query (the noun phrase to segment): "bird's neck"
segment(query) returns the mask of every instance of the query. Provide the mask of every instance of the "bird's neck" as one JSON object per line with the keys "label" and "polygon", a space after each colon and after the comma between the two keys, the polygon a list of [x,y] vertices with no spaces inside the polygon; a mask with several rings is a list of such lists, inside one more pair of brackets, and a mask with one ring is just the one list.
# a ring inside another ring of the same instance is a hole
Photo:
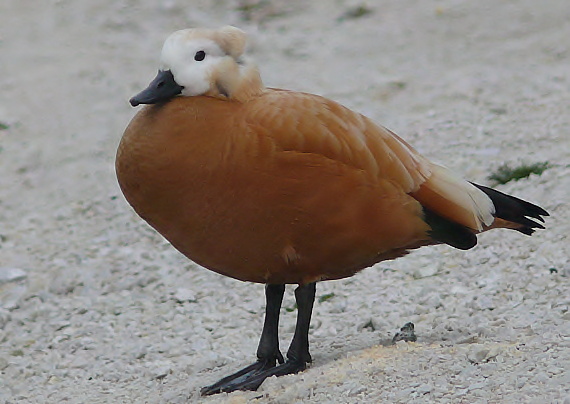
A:
{"label": "bird's neck", "polygon": [[246,63],[242,65],[236,64],[222,73],[224,74],[213,74],[210,89],[206,95],[218,98],[232,100],[240,102],[244,102],[257,96],[265,91],[265,87],[263,83],[257,66],[252,63]]}

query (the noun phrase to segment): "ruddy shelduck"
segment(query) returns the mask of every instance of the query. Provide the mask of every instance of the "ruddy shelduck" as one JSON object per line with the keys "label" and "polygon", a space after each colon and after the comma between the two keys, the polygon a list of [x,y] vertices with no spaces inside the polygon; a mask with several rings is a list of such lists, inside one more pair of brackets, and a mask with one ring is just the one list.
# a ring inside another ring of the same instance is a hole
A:
{"label": "ruddy shelduck", "polygon": [[[346,278],[380,261],[397,258],[418,247],[443,243],[464,250],[476,246],[478,233],[494,228],[510,228],[530,235],[548,213],[542,208],[504,193],[463,180],[451,171],[426,159],[393,132],[332,101],[316,95],[264,87],[256,66],[244,56],[247,36],[239,29],[228,26],[217,30],[190,29],[174,32],[164,43],[158,75],[145,90],[130,100],[131,105],[148,104],[133,119],[125,131],[116,156],[116,171],[123,193],[136,212],[187,257],[206,268],[232,278],[266,284],[266,315],[255,363],[201,390],[204,395],[225,391],[256,389],[266,378],[299,372],[311,361],[308,338],[316,281]],[[278,320],[285,284],[299,284],[295,292],[298,314],[294,336],[284,361],[278,342]]]}

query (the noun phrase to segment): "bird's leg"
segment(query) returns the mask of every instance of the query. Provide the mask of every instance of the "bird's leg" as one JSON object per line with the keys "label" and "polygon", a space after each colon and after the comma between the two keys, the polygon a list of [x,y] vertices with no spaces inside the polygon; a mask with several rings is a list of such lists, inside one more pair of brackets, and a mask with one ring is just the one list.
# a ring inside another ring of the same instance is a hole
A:
{"label": "bird's leg", "polygon": [[306,369],[306,364],[312,361],[309,351],[308,333],[315,296],[316,286],[315,282],[308,284],[299,286],[295,291],[295,295],[298,309],[298,313],[295,331],[293,339],[287,353],[287,361],[278,366],[266,368],[265,370],[250,372],[245,379],[241,378],[226,385],[220,390],[226,392],[240,390],[256,390],[263,382],[267,378],[273,376],[279,376],[296,373]]}
{"label": "bird's leg", "polygon": [[270,284],[265,287],[266,299],[266,311],[263,329],[257,352],[258,361],[244,368],[239,371],[220,380],[212,385],[202,388],[201,395],[210,395],[222,392],[226,392],[239,390],[233,386],[240,385],[255,375],[268,369],[275,367],[277,360],[281,365],[284,361],[283,357],[279,350],[278,333],[279,314],[285,289],[285,285],[281,284]]}
{"label": "bird's leg", "polygon": [[281,364],[285,361],[279,349],[278,330],[279,316],[284,293],[285,289],[285,285],[266,285],[266,314],[262,333],[257,351],[257,355],[258,361],[267,362],[266,368],[274,367],[277,361]]}
{"label": "bird's leg", "polygon": [[308,335],[316,290],[316,283],[307,284],[299,286],[295,291],[295,296],[298,309],[298,314],[294,336],[287,353],[288,362],[297,363],[300,368],[295,372],[288,372],[293,373],[306,369],[306,364],[312,361],[309,351],[309,346]]}

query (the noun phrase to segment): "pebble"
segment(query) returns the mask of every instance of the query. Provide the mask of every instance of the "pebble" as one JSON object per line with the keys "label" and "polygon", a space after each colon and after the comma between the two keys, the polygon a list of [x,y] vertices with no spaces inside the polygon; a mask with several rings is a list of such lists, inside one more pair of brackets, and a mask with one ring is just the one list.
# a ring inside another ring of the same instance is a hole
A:
{"label": "pebble", "polygon": [[17,309],[19,307],[21,299],[27,294],[28,290],[27,285],[20,283],[8,283],[4,284],[2,289],[0,289],[0,309],[13,310]]}
{"label": "pebble", "polygon": [[409,399],[409,398],[412,394],[414,391],[414,389],[412,388],[406,388],[399,390],[396,394],[396,398],[399,400],[404,400]]}
{"label": "pebble", "polygon": [[366,391],[366,387],[360,384],[359,384],[350,388],[349,393],[348,391],[348,396],[350,396],[352,397],[357,395]]}
{"label": "pebble", "polygon": [[18,268],[8,267],[0,267],[0,284],[12,282],[17,282],[23,280],[27,278],[27,273],[23,270]]}
{"label": "pebble", "polygon": [[161,365],[151,370],[151,372],[152,378],[157,379],[162,379],[172,372],[171,366],[169,365]]}
{"label": "pebble", "polygon": [[437,274],[439,270],[439,266],[434,263],[431,263],[431,264],[419,266],[413,271],[413,274],[414,278],[419,279],[429,277],[431,277]]}
{"label": "pebble", "polygon": [[473,350],[467,356],[470,362],[475,363],[480,363],[484,361],[490,351],[490,349],[486,348],[477,348]]}
{"label": "pebble", "polygon": [[476,346],[469,352],[467,356],[469,361],[476,364],[486,362],[495,358],[499,355],[500,351],[498,348],[494,347],[480,346]]}
{"label": "pebble", "polygon": [[0,329],[4,329],[5,325],[11,320],[11,317],[10,312],[1,308],[0,309]]}
{"label": "pebble", "polygon": [[481,389],[487,386],[487,383],[485,382],[478,382],[473,384],[468,387],[468,390],[471,391],[479,389]]}
{"label": "pebble", "polygon": [[517,389],[521,389],[525,385],[528,380],[528,378],[524,377],[518,377],[516,381],[516,387]]}
{"label": "pebble", "polygon": [[468,390],[468,388],[458,388],[455,392],[453,396],[454,398],[458,398],[463,396],[467,394]]}
{"label": "pebble", "polygon": [[548,383],[550,380],[550,378],[547,373],[543,372],[540,372],[536,374],[533,379],[535,382],[542,383]]}
{"label": "pebble", "polygon": [[473,303],[474,307],[480,310],[490,310],[495,308],[495,305],[491,297],[483,295],[484,296],[478,296],[478,297]]}
{"label": "pebble", "polygon": [[472,344],[478,342],[479,338],[477,335],[471,335],[466,338],[463,338],[457,341],[456,340],[456,344]]}
{"label": "pebble", "polygon": [[194,292],[189,289],[185,288],[177,288],[176,291],[173,296],[175,300],[179,303],[192,302],[196,302],[197,300],[195,295]]}

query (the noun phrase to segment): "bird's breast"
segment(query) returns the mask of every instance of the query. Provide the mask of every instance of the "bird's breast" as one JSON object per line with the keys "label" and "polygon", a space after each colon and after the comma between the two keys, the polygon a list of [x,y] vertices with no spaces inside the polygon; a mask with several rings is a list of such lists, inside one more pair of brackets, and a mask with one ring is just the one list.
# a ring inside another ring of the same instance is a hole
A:
{"label": "bird's breast", "polygon": [[[280,192],[268,189],[272,181],[270,169],[271,162],[269,145],[250,136],[241,118],[240,105],[212,99],[198,99],[180,98],[163,105],[146,107],[135,116],[125,132],[118,150],[116,162],[117,176],[125,197],[141,217],[157,230],[185,255],[202,265],[227,275],[243,279],[264,282],[264,274],[259,273],[259,266],[276,266],[273,261],[280,261],[279,250],[284,243],[277,235],[270,240],[263,237],[268,234],[279,235],[275,210],[266,207],[279,205],[278,200],[270,201],[269,193],[275,198]],[[266,252],[257,255],[258,263],[251,261],[256,257],[251,251],[256,248]],[[284,218],[281,211],[281,224]]]}

